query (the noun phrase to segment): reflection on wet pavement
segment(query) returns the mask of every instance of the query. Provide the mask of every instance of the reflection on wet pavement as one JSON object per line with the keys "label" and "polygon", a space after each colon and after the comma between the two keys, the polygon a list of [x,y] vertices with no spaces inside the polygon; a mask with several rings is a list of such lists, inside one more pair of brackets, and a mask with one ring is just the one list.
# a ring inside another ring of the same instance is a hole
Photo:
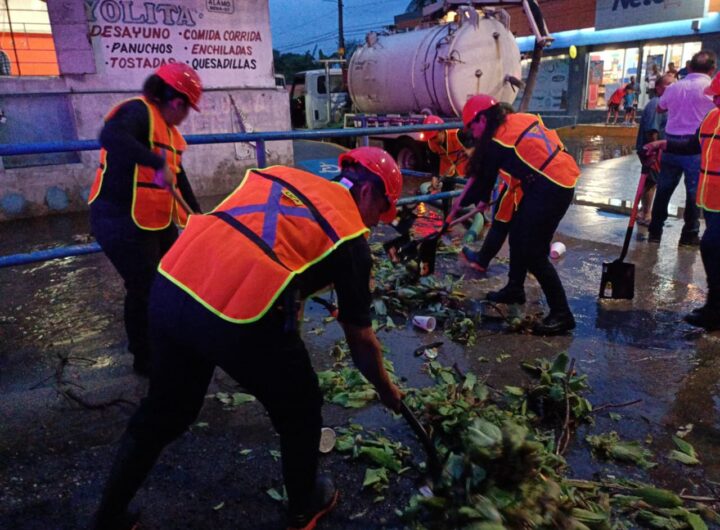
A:
{"label": "reflection on wet pavement", "polygon": [[[681,221],[671,220],[659,245],[634,238],[626,261],[636,264],[636,298],[631,301],[597,301],[601,264],[618,256],[628,217],[604,214],[592,207],[573,205],[560,227],[556,239],[565,242],[568,252],[555,262],[579,325],[573,336],[545,338],[505,333],[497,324],[480,324],[478,343],[469,349],[453,343],[439,331],[425,335],[398,318],[397,329],[379,332],[399,375],[411,385],[426,384],[421,362],[410,353],[421,344],[444,340],[438,361],[473,371],[497,385],[522,383],[518,362],[567,350],[590,380],[593,404],[621,403],[642,399],[642,403],[615,410],[623,419],[615,421],[606,413],[598,413],[592,433],[616,430],[623,436],[639,440],[653,439],[649,446],[662,464],[648,473],[653,480],[676,490],[720,479],[720,456],[716,449],[720,426],[720,338],[697,331],[681,321],[683,314],[704,301],[705,279],[697,249],[677,249]],[[58,396],[55,386],[59,357],[69,359],[62,375],[66,383],[98,400],[122,396],[137,403],[147,384],[133,375],[124,342],[121,280],[101,253],[0,270],[0,422],[0,455],[0,474],[20,478],[0,490],[7,500],[0,509],[0,527],[21,527],[31,512],[44,528],[78,527],[93,508],[110,458],[130,410],[120,407],[94,411],[82,409]],[[178,481],[203,483],[206,497],[189,501],[212,507],[232,488],[231,497],[248,513],[258,510],[266,515],[256,528],[271,528],[276,507],[263,494],[279,469],[261,453],[277,442],[260,407],[230,415],[208,404],[201,419],[211,427],[193,431],[170,448],[146,494],[161,507],[163,491],[176,491]],[[86,217],[79,215],[0,224],[0,251],[4,254],[69,243],[87,231]],[[487,277],[478,275],[452,255],[441,255],[437,272],[465,276],[464,291],[471,301],[505,284],[506,263],[494,261]],[[671,434],[688,423],[694,426],[687,439],[696,447],[703,466],[691,469],[665,459]],[[401,430],[395,420],[375,407],[352,414],[326,406],[325,423],[336,426],[350,420]],[[568,457],[574,476],[589,477],[601,470],[612,472],[615,466],[591,460],[580,431]],[[305,335],[314,363],[319,370],[333,363],[327,352],[341,333],[337,324],[328,324],[325,333]],[[149,511],[168,528],[182,526],[192,507],[180,507],[172,515],[150,505]],[[385,503],[372,507],[375,519],[393,521],[395,506],[407,492],[393,492]],[[362,495],[349,495],[337,517],[346,522],[367,503]],[[546,312],[536,281],[527,280],[528,312]],[[240,442],[257,448],[257,461],[237,461],[228,447]],[[363,470],[342,468],[349,475],[339,477],[348,492],[357,491]],[[440,225],[440,215],[429,207],[417,224],[426,232]],[[323,326],[324,311],[310,305],[306,329]],[[218,374],[212,388],[233,388],[224,375]],[[220,521],[214,528],[237,528],[237,521]],[[584,146],[614,155],[616,147]],[[76,519],[56,524],[63,513],[73,513]],[[382,524],[357,526],[346,525],[341,528],[379,528]],[[387,238],[394,234],[387,227],[380,230]],[[261,460],[266,469],[257,474]],[[67,492],[58,497],[57,488]]]}
{"label": "reflection on wet pavement", "polygon": [[627,137],[606,136],[594,135],[592,136],[570,136],[562,138],[567,151],[573,156],[579,166],[582,167],[597,163],[603,160],[618,158],[635,153],[635,138]]}

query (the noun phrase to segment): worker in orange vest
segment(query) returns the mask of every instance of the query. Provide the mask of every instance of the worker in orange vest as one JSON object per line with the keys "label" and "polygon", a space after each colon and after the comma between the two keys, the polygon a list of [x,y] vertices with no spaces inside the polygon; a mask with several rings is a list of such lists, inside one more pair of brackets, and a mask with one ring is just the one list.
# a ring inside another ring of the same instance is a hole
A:
{"label": "worker in orange vest", "polygon": [[[425,131],[420,134],[426,139],[428,147],[432,152],[437,154],[439,158],[439,174],[440,178],[458,176],[465,176],[469,159],[463,146],[458,137],[459,129],[450,129],[439,131]],[[438,116],[431,115],[424,118],[423,124],[430,124],[439,125],[444,123],[444,120]]]}
{"label": "worker in orange vest", "polygon": [[[490,228],[487,232],[480,250],[476,252],[466,246],[462,248],[461,254],[472,268],[481,273],[486,273],[490,263],[500,250],[508,235],[512,218],[522,199],[522,190],[520,181],[501,173],[498,177],[499,181],[497,185],[497,204]],[[514,109],[508,104],[500,103],[507,114],[513,113]],[[472,137],[465,138],[466,144],[468,140],[472,146]]]}
{"label": "worker in orange vest", "polygon": [[187,144],[177,127],[187,118],[190,108],[197,110],[202,88],[198,75],[191,67],[180,63],[169,63],[161,67],[145,81],[142,95],[120,102],[107,114],[100,138],[100,162],[89,196],[91,230],[102,249],[124,281],[125,289],[124,318],[129,350],[134,356],[133,368],[142,375],[148,374],[150,350],[148,335],[147,308],[149,292],[159,260],[177,238],[177,226],[184,226],[187,216],[186,207],[198,213],[200,209],[182,165],[182,156]]}
{"label": "worker in orange vest", "polygon": [[180,435],[194,422],[202,406],[215,366],[219,366],[265,406],[281,441],[283,475],[288,496],[289,529],[309,529],[336,504],[337,492],[330,477],[317,475],[322,396],[307,351],[298,330],[299,304],[303,299],[332,283],[337,294],[340,321],[356,366],[375,387],[383,404],[398,412],[402,396],[384,368],[382,351],[371,325],[370,306],[371,253],[366,237],[371,226],[393,220],[402,186],[401,172],[390,155],[376,147],[361,147],[340,155],[341,175],[336,183],[300,170],[281,166],[249,170],[236,190],[208,215],[191,216],[186,229],[161,261],[150,300],[153,359],[149,392],[128,425],[107,484],[95,525],[99,530],[127,517],[126,508],[165,445]]}
{"label": "worker in orange vest", "polygon": [[533,330],[538,335],[563,334],[575,328],[575,321],[568,304],[565,292],[556,270],[548,259],[549,248],[555,230],[572,202],[576,182],[580,172],[573,158],[568,154],[556,133],[546,128],[538,116],[522,113],[508,113],[504,106],[488,95],[481,94],[470,97],[463,109],[463,123],[474,140],[475,146],[468,173],[473,180],[463,202],[467,204],[488,201],[498,174],[510,182],[515,179],[521,182],[522,198],[514,214],[509,233],[510,253],[510,266],[508,284],[501,290],[487,294],[487,299],[496,303],[519,304],[525,303],[524,283],[528,270],[536,277],[546,297],[550,311],[541,323],[536,324]]}
{"label": "worker in orange vest", "polygon": [[[460,138],[458,128],[439,131],[426,131],[420,134],[427,140],[428,149],[439,156],[439,166],[438,177],[433,177],[430,187],[431,190],[442,191],[449,191],[455,188],[455,184],[451,181],[446,180],[447,177],[465,177],[469,161],[468,149],[464,146]],[[445,124],[444,120],[438,116],[430,115],[425,117],[423,124]],[[477,214],[473,221],[472,226],[478,226],[482,227],[484,223],[483,214]],[[479,233],[469,229],[466,233],[466,240],[470,242],[474,241]],[[444,216],[449,212],[450,199],[443,202]]]}
{"label": "worker in orange vest", "polygon": [[[705,94],[711,97],[715,106],[705,117],[692,141],[683,146],[684,152],[679,152],[676,148],[673,153],[683,155],[701,155],[700,171],[696,197],[696,205],[702,209],[706,227],[701,240],[700,249],[707,280],[707,296],[705,305],[695,309],[685,316],[684,320],[694,326],[701,327],[709,331],[720,331],[720,74],[717,74],[705,90]],[[645,150],[650,157],[658,152],[666,149],[668,140],[660,140],[646,145]]]}

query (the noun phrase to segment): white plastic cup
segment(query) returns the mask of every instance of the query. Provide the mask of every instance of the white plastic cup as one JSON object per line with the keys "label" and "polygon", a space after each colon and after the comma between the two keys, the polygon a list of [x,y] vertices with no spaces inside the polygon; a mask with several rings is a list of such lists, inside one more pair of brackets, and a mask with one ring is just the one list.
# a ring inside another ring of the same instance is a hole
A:
{"label": "white plastic cup", "polygon": [[423,316],[417,315],[412,318],[412,323],[417,327],[425,331],[430,332],[434,331],[436,325],[436,321],[435,317],[429,316]]}
{"label": "white plastic cup", "polygon": [[326,454],[332,451],[335,447],[336,435],[335,431],[331,428],[327,427],[323,427],[321,430],[321,435],[319,445],[319,449],[320,453]]}
{"label": "white plastic cup", "polygon": [[550,249],[550,257],[553,259],[557,259],[564,255],[566,251],[566,246],[561,242],[557,241],[552,243]]}

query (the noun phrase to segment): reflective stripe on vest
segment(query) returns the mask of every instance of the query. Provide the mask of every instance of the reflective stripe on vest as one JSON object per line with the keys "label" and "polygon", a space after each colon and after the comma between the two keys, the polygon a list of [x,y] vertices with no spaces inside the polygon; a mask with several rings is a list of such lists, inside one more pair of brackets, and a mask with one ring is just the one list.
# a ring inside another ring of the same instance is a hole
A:
{"label": "reflective stripe on vest", "polygon": [[[187,216],[183,209],[179,206],[168,191],[154,183],[155,170],[147,166],[135,165],[133,172],[133,190],[131,210],[132,219],[138,227],[147,230],[162,230],[174,222],[182,227],[186,224]],[[136,97],[124,101],[115,106],[105,117],[105,121],[111,119],[122,105],[134,100],[142,101],[147,106],[150,123],[148,141],[153,152],[166,159],[168,166],[175,175],[180,171],[182,154],[186,148],[186,142],[176,127],[167,125],[158,108],[143,97]],[[90,205],[100,194],[107,167],[107,151],[103,148],[100,153],[100,163],[88,199]]]}
{"label": "reflective stripe on vest", "polygon": [[494,141],[508,148],[513,148],[518,157],[527,165],[559,186],[567,188],[574,188],[580,173],[579,168],[570,154],[566,152],[563,144],[556,132],[545,127],[539,116],[521,113],[506,115],[506,121],[497,130],[493,137]]}
{"label": "reflective stripe on vest", "polygon": [[186,229],[160,262],[158,271],[217,316],[234,323],[249,323],[258,320],[266,313],[295,276],[326,257],[343,242],[367,233],[355,202],[347,189],[342,185],[300,170],[281,166],[260,170],[249,170],[238,187],[211,214],[191,216]]}
{"label": "reflective stripe on vest", "polygon": [[431,151],[439,155],[440,162],[439,171],[439,176],[465,176],[469,159],[463,146],[458,139],[458,129],[446,130],[445,141],[441,143],[436,140],[437,136],[428,142],[428,146]]}
{"label": "reflective stripe on vest", "polygon": [[496,213],[493,219],[506,223],[510,222],[515,212],[518,208],[523,196],[523,192],[521,186],[521,182],[503,170],[500,170],[500,176],[503,181],[502,186],[507,190],[497,206]]}
{"label": "reflective stripe on vest", "polygon": [[700,173],[696,198],[697,206],[709,211],[720,212],[720,109],[716,108],[708,113],[701,124],[699,132],[699,139],[701,147],[701,160]]}

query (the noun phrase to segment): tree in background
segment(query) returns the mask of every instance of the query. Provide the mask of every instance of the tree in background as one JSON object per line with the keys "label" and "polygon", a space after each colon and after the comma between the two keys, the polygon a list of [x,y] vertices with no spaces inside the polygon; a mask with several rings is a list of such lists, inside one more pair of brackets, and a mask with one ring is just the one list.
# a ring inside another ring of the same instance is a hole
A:
{"label": "tree in background", "polygon": [[[317,51],[317,59],[329,59],[338,57],[336,52],[326,55],[321,48],[319,51],[317,48],[311,52],[309,50],[302,54],[296,53],[282,53],[276,49],[273,50],[273,56],[275,73],[284,75],[287,84],[291,86],[293,78],[297,72],[322,68],[322,65],[316,61],[315,54]],[[346,57],[349,59],[356,48],[362,44],[362,40],[352,40],[346,42]]]}

